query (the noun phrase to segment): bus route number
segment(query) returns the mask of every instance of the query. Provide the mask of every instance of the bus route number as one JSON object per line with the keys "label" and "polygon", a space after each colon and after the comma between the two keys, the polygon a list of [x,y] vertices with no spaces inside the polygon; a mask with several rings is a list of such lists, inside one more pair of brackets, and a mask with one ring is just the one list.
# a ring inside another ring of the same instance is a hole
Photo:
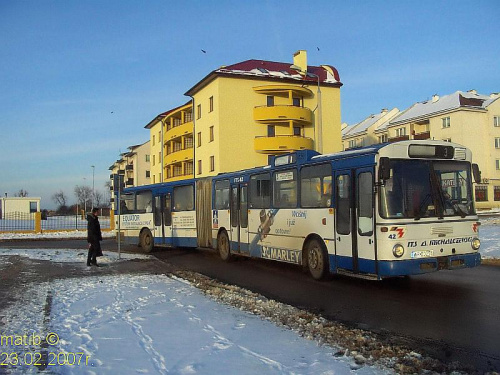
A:
{"label": "bus route number", "polygon": [[239,183],[243,182],[244,178],[242,177],[236,177],[233,182],[235,183]]}

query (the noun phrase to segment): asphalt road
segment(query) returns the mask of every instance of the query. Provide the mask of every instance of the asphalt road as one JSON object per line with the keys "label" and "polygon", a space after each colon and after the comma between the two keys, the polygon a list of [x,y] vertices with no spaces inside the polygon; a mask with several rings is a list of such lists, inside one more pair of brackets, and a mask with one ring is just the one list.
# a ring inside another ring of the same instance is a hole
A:
{"label": "asphalt road", "polygon": [[[445,271],[403,279],[388,280],[380,282],[335,276],[324,282],[315,281],[298,267],[265,260],[240,258],[228,263],[223,262],[214,250],[156,249],[152,254],[169,265],[198,272],[226,283],[235,284],[274,299],[321,314],[330,319],[341,322],[353,327],[367,329],[378,333],[382,339],[398,343],[402,343],[447,362],[456,361],[474,366],[482,371],[500,371],[500,267],[489,266],[453,271]],[[0,242],[1,248],[85,248],[85,240],[65,240],[61,241],[30,241]],[[115,240],[104,240],[103,250],[117,250]],[[141,251],[133,246],[125,246],[122,251]]]}

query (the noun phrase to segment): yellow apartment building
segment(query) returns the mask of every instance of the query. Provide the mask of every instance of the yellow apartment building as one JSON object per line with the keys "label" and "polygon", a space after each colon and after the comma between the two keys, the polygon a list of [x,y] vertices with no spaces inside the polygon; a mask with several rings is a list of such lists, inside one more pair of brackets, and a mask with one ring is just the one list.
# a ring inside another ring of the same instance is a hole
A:
{"label": "yellow apartment building", "polygon": [[316,66],[308,66],[305,51],[299,51],[294,57],[294,64],[257,60],[249,60],[228,66],[224,66],[211,72],[186,92],[186,96],[191,96],[194,119],[193,139],[194,143],[194,177],[212,176],[223,172],[227,172],[264,165],[268,164],[269,156],[302,149],[315,149],[323,153],[329,153],[341,150],[340,93],[341,82],[337,71],[334,67],[326,65]]}
{"label": "yellow apartment building", "polygon": [[[429,139],[444,140],[464,145],[472,151],[474,162],[478,164],[482,174],[481,183],[475,185],[476,208],[480,209],[500,208],[500,96],[497,92],[490,95],[482,95],[473,90],[465,92],[459,91],[441,97],[435,94],[430,100],[416,103],[375,128],[371,127],[365,137],[364,145],[389,141],[390,142],[412,139]],[[343,142],[348,141],[352,130],[344,130]]]}
{"label": "yellow apartment building", "polygon": [[381,138],[374,133],[376,129],[383,124],[388,122],[401,112],[396,108],[391,109],[393,110],[383,109],[379,114],[373,114],[355,125],[344,127],[342,130],[342,144],[344,150],[360,147],[367,146],[371,144],[382,143],[387,142],[387,139]]}
{"label": "yellow apartment building", "polygon": [[151,183],[159,183],[163,181],[163,157],[162,159],[163,151],[162,145],[163,143],[163,130],[162,132],[165,117],[169,112],[165,112],[157,116],[144,127],[150,130],[150,167]]}
{"label": "yellow apartment building", "polygon": [[[146,141],[145,143],[128,147],[129,152],[122,153],[120,158],[109,167],[111,183],[113,183],[113,174],[119,174],[123,175],[124,183],[125,187],[146,185],[151,183],[150,160],[150,141]],[[113,191],[112,189],[112,201],[114,200]]]}

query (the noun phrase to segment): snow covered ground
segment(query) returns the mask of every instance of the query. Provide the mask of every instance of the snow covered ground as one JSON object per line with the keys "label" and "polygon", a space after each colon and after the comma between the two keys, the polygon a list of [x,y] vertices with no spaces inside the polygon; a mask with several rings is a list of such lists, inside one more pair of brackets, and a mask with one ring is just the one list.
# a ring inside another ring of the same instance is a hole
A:
{"label": "snow covered ground", "polygon": [[[44,360],[61,365],[49,366],[41,372],[60,374],[128,374],[132,373],[163,374],[211,374],[228,373],[251,374],[375,374],[392,373],[400,361],[428,361],[416,352],[398,350],[401,355],[378,360],[333,345],[321,344],[315,332],[330,330],[337,339],[351,335],[355,342],[373,340],[369,333],[361,331],[344,331],[336,325],[314,317],[303,318],[305,313],[295,308],[272,301],[266,301],[259,296],[232,286],[220,287],[208,291],[201,288],[197,280],[192,283],[180,278],[161,275],[98,275],[99,269],[85,267],[86,253],[85,249],[0,249],[0,271],[9,266],[7,255],[17,255],[33,259],[72,264],[82,268],[83,277],[61,279],[30,286],[16,302],[2,311],[0,353],[0,363],[11,363],[0,367],[0,373],[16,374],[39,373],[39,368],[19,363],[37,361],[37,353],[43,353]],[[482,256],[500,258],[500,218],[484,219],[480,229]],[[30,337],[51,337],[53,345],[12,345],[5,337],[26,335]],[[121,260],[116,252],[105,252],[98,262],[112,266],[116,262],[126,262],[132,259],[150,259],[146,254],[121,254]],[[42,237],[34,234],[32,238],[76,237],[81,238],[82,232],[63,232]],[[16,353],[15,358],[3,353]],[[376,362],[383,367],[374,367]]]}
{"label": "snow covered ground", "polygon": [[[374,367],[357,365],[351,357],[333,355],[338,350],[301,337],[295,332],[276,325],[257,316],[217,302],[206,296],[187,281],[162,275],[119,275],[115,276],[92,276],[58,280],[35,285],[23,294],[24,298],[2,311],[2,335],[26,335],[35,341],[39,337],[50,337],[52,345],[12,346],[2,340],[1,353],[16,353],[20,362],[32,362],[40,352],[48,361],[64,363],[56,366],[47,366],[46,372],[60,374],[219,374],[223,373],[256,374],[346,374],[355,369],[357,374],[381,374],[385,372]],[[74,261],[75,251],[13,250],[17,254],[37,259],[65,262]],[[39,373],[35,366],[18,364],[0,368],[12,374]],[[5,265],[6,257],[0,255],[0,269]],[[105,252],[105,258],[112,254]]]}

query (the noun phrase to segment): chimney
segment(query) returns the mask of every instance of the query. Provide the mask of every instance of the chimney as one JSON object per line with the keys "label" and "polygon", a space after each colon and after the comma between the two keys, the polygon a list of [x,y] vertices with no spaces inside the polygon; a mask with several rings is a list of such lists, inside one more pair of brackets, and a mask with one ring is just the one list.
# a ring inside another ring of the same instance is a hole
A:
{"label": "chimney", "polygon": [[490,98],[493,99],[500,97],[500,93],[496,92],[497,93],[492,93],[490,94]]}
{"label": "chimney", "polygon": [[300,50],[296,52],[295,52],[293,56],[293,65],[300,68],[300,72],[305,75],[307,71],[307,52],[304,50]]}
{"label": "chimney", "polygon": [[381,111],[382,114],[384,114],[388,112],[388,109],[387,108],[383,108]]}
{"label": "chimney", "polygon": [[438,96],[440,95],[434,94],[432,97],[432,103],[434,103],[438,101],[440,97]]}
{"label": "chimney", "polygon": [[474,89],[470,89],[472,90],[468,90],[468,93],[472,94],[477,95],[477,91]]}

